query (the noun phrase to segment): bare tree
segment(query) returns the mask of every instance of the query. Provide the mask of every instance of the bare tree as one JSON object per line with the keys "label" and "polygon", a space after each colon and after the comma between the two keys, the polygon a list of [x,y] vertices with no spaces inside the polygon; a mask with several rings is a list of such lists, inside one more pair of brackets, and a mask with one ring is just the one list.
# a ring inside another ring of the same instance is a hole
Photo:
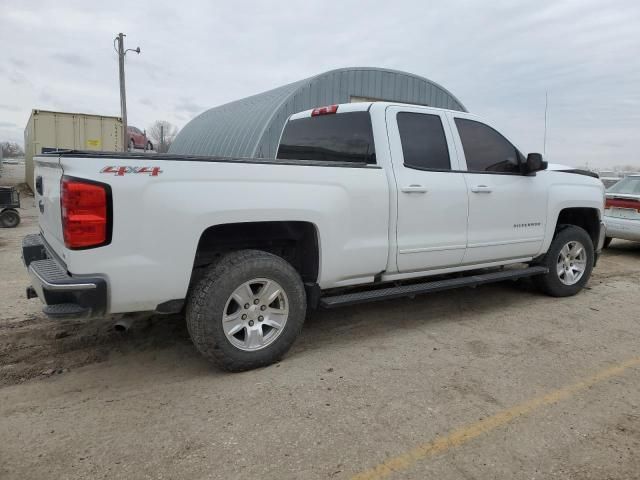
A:
{"label": "bare tree", "polygon": [[14,142],[0,142],[0,147],[2,151],[2,157],[7,158],[24,157],[24,151],[22,147],[18,143]]}
{"label": "bare tree", "polygon": [[162,153],[166,153],[174,140],[178,132],[177,127],[165,120],[157,120],[147,129],[147,135],[151,140],[157,152]]}

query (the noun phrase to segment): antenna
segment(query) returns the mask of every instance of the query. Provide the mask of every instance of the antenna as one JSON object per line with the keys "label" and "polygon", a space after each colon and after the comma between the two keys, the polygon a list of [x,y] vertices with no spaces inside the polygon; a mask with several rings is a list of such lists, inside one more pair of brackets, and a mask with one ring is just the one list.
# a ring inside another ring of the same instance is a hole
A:
{"label": "antenna", "polygon": [[545,94],[545,101],[544,122],[544,130],[543,151],[543,155],[546,156],[546,152],[547,132],[547,122],[548,100],[548,91],[546,91]]}

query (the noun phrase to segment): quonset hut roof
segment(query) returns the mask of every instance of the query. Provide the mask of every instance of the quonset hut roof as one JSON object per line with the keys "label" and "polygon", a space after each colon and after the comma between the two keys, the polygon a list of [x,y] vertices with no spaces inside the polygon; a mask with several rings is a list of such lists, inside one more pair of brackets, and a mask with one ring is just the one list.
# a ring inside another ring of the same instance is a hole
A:
{"label": "quonset hut roof", "polygon": [[170,148],[170,153],[192,155],[271,158],[275,157],[280,135],[285,122],[291,114],[324,105],[371,99],[424,105],[455,110],[467,111],[461,102],[445,88],[423,77],[400,71],[365,67],[361,68],[345,68],[330,71],[258,94],[207,110],[190,121],[179,133]]}

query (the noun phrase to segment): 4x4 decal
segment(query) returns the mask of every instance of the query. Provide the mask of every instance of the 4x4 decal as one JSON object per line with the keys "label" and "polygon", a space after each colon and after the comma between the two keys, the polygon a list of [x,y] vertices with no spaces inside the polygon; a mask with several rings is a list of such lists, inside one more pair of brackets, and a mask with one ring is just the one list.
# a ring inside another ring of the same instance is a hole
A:
{"label": "4x4 decal", "polygon": [[160,167],[154,166],[149,167],[149,166],[136,167],[126,166],[107,166],[102,169],[99,173],[108,173],[113,174],[116,176],[123,176],[126,174],[147,174],[150,176],[158,176],[162,171]]}

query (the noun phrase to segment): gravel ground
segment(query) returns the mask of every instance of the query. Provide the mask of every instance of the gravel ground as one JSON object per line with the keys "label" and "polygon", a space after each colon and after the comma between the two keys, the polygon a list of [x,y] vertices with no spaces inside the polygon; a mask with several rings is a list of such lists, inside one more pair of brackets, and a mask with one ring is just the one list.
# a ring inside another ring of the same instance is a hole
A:
{"label": "gravel ground", "polygon": [[[298,343],[283,361],[267,368],[239,374],[226,374],[208,365],[193,349],[181,317],[148,317],[138,320],[127,335],[115,334],[110,321],[51,321],[43,317],[39,300],[25,300],[24,287],[29,283],[20,259],[20,238],[37,230],[33,198],[23,195],[22,223],[18,228],[0,231],[0,478],[258,478],[293,479],[358,478],[519,479],[548,478],[595,479],[640,479],[640,350],[640,244],[614,241],[594,272],[589,288],[574,298],[554,299],[537,294],[527,282],[487,286],[310,314]],[[20,181],[20,167],[6,166],[0,184]]]}

